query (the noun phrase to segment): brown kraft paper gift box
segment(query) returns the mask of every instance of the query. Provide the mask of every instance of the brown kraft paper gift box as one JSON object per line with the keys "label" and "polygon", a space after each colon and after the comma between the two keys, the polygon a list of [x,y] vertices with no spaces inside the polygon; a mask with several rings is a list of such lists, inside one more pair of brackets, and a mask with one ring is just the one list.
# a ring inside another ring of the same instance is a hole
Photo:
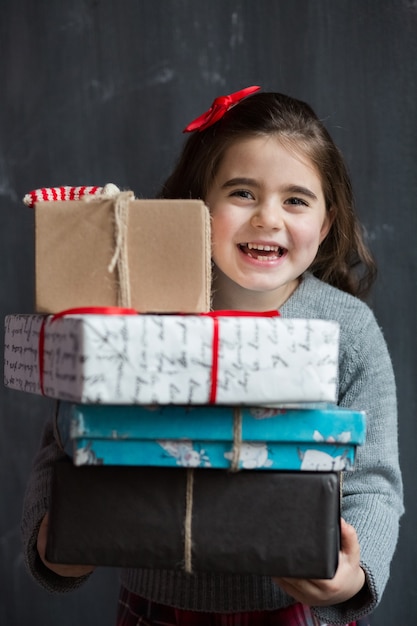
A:
{"label": "brown kraft paper gift box", "polygon": [[[115,215],[116,199],[90,201],[40,202],[35,205],[35,238],[36,270],[35,311],[41,313],[54,313],[75,307],[106,306],[128,306],[144,313],[201,313],[209,310],[211,277],[210,226],[208,209],[201,200],[130,200],[121,222]],[[128,271],[128,278],[119,271],[122,254],[112,272],[108,269],[116,250],[117,235],[125,233],[121,248],[124,255],[124,269]],[[127,281],[130,289],[129,301],[120,302],[120,285]]]}
{"label": "brown kraft paper gift box", "polygon": [[[247,470],[235,473],[224,470],[144,467],[75,466],[68,459],[55,465],[47,551],[47,558],[53,562],[110,566],[174,569],[196,572],[203,571],[311,578],[332,578],[337,568],[339,544],[340,494],[340,478],[337,472],[296,472]],[[191,483],[191,506],[189,488]]]}

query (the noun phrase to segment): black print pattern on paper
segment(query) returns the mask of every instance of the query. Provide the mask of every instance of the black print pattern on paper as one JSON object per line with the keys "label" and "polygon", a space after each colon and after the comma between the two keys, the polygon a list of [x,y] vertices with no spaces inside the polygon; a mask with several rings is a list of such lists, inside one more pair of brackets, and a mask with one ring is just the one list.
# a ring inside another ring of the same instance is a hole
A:
{"label": "black print pattern on paper", "polygon": [[[213,364],[213,319],[206,316],[147,315],[129,316],[95,316],[66,316],[52,322],[48,319],[45,328],[44,363],[44,388],[47,396],[87,403],[132,404],[208,404]],[[307,401],[312,402],[334,402],[338,371],[338,325],[332,321],[251,317],[219,318],[217,404],[273,404],[279,402]],[[4,375],[6,387],[40,393],[39,374],[39,333],[44,315],[13,315],[6,318]]]}

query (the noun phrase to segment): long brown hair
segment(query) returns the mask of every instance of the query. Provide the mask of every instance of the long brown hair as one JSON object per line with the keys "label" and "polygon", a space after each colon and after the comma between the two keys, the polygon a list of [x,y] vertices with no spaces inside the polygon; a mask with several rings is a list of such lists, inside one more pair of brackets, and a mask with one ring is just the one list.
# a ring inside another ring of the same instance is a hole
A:
{"label": "long brown hair", "polygon": [[277,135],[283,141],[304,153],[316,167],[321,179],[327,210],[332,211],[333,222],[330,231],[320,246],[315,259],[309,269],[314,275],[326,282],[356,296],[363,297],[367,294],[376,276],[376,267],[372,254],[365,243],[361,225],[355,212],[351,182],[343,157],[323,124],[309,105],[301,101],[279,93],[256,93],[231,108],[222,119],[203,131],[192,133],[186,142],[176,167],[163,186],[159,198],[182,198],[205,199],[226,151],[235,141],[252,136]]}

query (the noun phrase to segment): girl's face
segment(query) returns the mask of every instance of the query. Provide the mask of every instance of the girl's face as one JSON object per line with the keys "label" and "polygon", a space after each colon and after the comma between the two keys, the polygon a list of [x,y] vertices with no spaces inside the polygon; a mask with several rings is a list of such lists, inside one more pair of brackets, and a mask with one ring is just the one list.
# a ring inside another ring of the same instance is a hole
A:
{"label": "girl's face", "polygon": [[299,277],[312,263],[322,240],[326,237],[331,225],[331,219],[326,209],[320,176],[311,161],[296,148],[287,147],[276,137],[254,137],[237,141],[226,151],[215,179],[206,198],[212,217],[212,257],[215,265],[214,300],[215,308],[262,310],[279,308],[297,287]]}

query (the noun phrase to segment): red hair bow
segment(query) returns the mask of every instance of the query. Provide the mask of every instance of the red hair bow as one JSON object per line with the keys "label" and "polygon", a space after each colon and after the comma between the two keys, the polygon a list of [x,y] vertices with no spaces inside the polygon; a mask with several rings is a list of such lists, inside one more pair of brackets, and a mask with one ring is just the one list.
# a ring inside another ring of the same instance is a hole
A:
{"label": "red hair bow", "polygon": [[182,131],[185,132],[192,132],[196,130],[201,131],[212,125],[223,117],[227,111],[243,99],[260,89],[260,86],[251,86],[226,96],[217,97],[213,102],[209,110],[194,120]]}

